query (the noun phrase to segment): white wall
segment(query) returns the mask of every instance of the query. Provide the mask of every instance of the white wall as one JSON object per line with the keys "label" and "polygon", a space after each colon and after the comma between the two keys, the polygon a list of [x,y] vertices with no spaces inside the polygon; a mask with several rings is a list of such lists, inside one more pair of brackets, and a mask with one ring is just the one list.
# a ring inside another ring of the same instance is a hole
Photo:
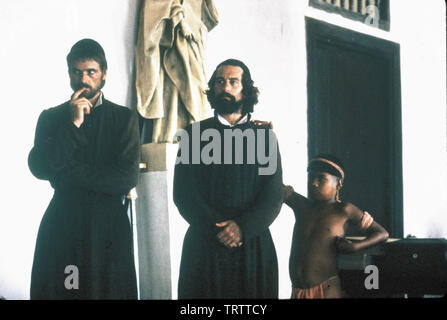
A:
{"label": "white wall", "polygon": [[[279,139],[285,183],[293,185],[298,192],[306,193],[307,125],[306,57],[304,19],[308,16],[399,43],[401,47],[403,144],[404,212],[405,234],[411,233],[420,237],[437,236],[447,237],[447,188],[445,42],[445,9],[443,0],[427,0],[423,9],[410,6],[406,0],[391,0],[391,31],[386,32],[307,6],[307,1],[281,0],[281,5],[272,0],[215,0],[221,23],[209,34],[205,60],[208,76],[219,62],[230,57],[238,58],[246,62],[261,93],[254,115],[257,119],[273,121]],[[0,215],[0,294],[11,299],[29,299],[29,282],[36,235],[40,220],[51,196],[51,190],[48,183],[36,180],[28,171],[26,159],[32,145],[37,117],[42,110],[67,100],[71,93],[65,61],[65,57],[73,43],[83,37],[91,37],[99,41],[105,49],[109,65],[108,79],[104,91],[108,99],[129,106],[130,100],[137,0],[64,0],[11,0],[0,2],[0,58],[2,105],[1,145],[3,149],[1,161],[2,193],[4,198]],[[280,270],[280,298],[288,298],[291,292],[287,266],[294,218],[290,209],[285,206],[271,228],[278,254]],[[179,257],[183,234],[173,232],[172,247],[173,298],[175,299]],[[171,226],[183,231],[184,224],[179,216],[171,215]]]}
{"label": "white wall", "polygon": [[[401,14],[395,17],[396,22],[393,30],[401,44],[402,82],[403,155],[404,203],[404,227],[405,235],[412,234],[421,237],[447,237],[447,169],[446,112],[446,49],[445,2],[440,0],[430,0],[430,6],[422,8],[407,5]],[[395,5],[406,3],[409,1],[399,0]]]}
{"label": "white wall", "polygon": [[87,37],[97,40],[104,48],[109,67],[107,81],[104,91],[105,96],[114,102],[129,106],[132,87],[131,77],[134,58],[135,28],[138,0],[63,0],[13,0],[0,2],[0,71],[1,112],[0,139],[2,150],[0,170],[2,179],[1,184],[2,203],[0,211],[0,295],[10,299],[28,299],[31,269],[36,237],[40,221],[52,194],[52,190],[48,182],[36,180],[28,170],[27,157],[33,143],[35,126],[39,115],[42,110],[59,104],[69,99],[71,93],[65,58],[71,47],[78,40]]}

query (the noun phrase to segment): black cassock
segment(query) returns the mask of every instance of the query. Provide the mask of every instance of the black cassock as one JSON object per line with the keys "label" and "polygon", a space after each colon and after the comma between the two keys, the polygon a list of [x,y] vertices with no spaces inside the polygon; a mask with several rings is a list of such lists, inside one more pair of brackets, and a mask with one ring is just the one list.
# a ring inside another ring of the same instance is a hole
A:
{"label": "black cassock", "polygon": [[36,244],[31,279],[31,299],[137,299],[137,289],[135,269],[132,247],[132,238],[131,229],[123,198],[137,183],[138,179],[140,145],[138,124],[135,112],[103,99],[103,103],[93,109],[90,115],[86,115],[84,123],[78,129],[70,120],[70,112],[68,103],[43,111],[38,120],[33,148],[30,152],[28,162],[31,172],[39,179],[49,180],[54,190],[54,194],[40,224]]}
{"label": "black cassock", "polygon": [[[221,164],[207,162],[198,164],[192,164],[199,151],[192,145],[201,139],[195,135],[191,125],[185,129],[189,137],[182,137],[178,154],[179,160],[189,158],[186,164],[180,162],[176,165],[174,179],[174,201],[180,213],[190,225],[185,236],[182,253],[178,289],[178,299],[237,298],[278,298],[278,266],[276,253],[269,227],[279,213],[283,198],[281,162],[279,150],[275,145],[275,150],[266,150],[265,154],[277,151],[276,169],[272,175],[259,175],[259,168],[263,167],[256,158],[255,163],[250,164],[247,157],[251,149],[247,147],[248,139],[244,139],[243,154],[243,164],[236,164],[236,153],[240,152],[235,141],[232,145],[232,162],[225,164],[224,140],[225,130],[239,130],[243,133],[253,130],[256,142],[255,153],[260,139],[257,133],[262,130],[265,135],[264,143],[268,147],[269,134],[275,136],[268,128],[256,126],[249,122],[231,128],[222,124],[215,117],[200,122],[200,135],[209,128],[219,132],[221,151]],[[217,240],[216,236],[220,230],[215,224],[232,218],[239,226],[242,232],[242,246],[237,248],[227,248]],[[211,148],[206,147],[215,137],[211,138],[205,134],[200,149],[208,153]],[[185,150],[184,139],[188,140],[189,154],[185,157],[180,157]]]}

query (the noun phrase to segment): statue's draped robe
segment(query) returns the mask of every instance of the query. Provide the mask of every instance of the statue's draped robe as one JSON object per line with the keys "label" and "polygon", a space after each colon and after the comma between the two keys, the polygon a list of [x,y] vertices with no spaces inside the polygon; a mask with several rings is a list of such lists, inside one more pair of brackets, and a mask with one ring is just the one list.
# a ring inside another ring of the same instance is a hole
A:
{"label": "statue's draped robe", "polygon": [[142,117],[153,121],[151,137],[151,142],[173,142],[175,134],[178,128],[183,128],[191,122],[202,120],[206,117],[206,97],[204,93],[207,84],[203,61],[204,47],[208,31],[217,25],[217,13],[212,0],[145,0],[140,11],[140,15],[136,61],[137,110]]}

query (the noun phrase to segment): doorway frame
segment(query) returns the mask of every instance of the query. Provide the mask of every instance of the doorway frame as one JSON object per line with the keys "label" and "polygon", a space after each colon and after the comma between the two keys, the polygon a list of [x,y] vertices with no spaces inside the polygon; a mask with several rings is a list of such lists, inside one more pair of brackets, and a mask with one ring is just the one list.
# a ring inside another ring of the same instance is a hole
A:
{"label": "doorway frame", "polygon": [[388,109],[387,123],[389,135],[388,139],[389,169],[391,178],[388,182],[392,191],[389,197],[389,211],[391,215],[389,219],[389,233],[392,238],[403,238],[403,186],[402,153],[401,77],[400,64],[400,44],[331,24],[305,16],[307,60],[307,83],[308,105],[307,117],[308,125],[308,158],[312,157],[314,153],[309,141],[313,138],[311,130],[313,121],[309,115],[309,111],[317,102],[317,91],[318,79],[316,79],[316,67],[319,62],[312,58],[316,49],[320,51],[319,46],[332,46],[380,58],[387,62],[389,73],[388,77],[389,81],[387,96],[392,97],[388,104],[393,107]]}

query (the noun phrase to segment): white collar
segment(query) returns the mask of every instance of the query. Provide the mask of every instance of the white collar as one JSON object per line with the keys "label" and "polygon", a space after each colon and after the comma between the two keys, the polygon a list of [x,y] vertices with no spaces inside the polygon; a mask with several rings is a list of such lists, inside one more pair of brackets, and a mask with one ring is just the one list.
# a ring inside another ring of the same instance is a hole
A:
{"label": "white collar", "polygon": [[243,117],[240,120],[234,124],[230,124],[226,119],[219,114],[217,114],[219,122],[221,122],[221,124],[228,126],[233,127],[237,125],[246,123],[248,120],[248,113]]}
{"label": "white collar", "polygon": [[103,94],[101,91],[100,95],[97,100],[94,106],[93,107],[93,108],[97,108],[96,107],[101,105],[103,102]]}

